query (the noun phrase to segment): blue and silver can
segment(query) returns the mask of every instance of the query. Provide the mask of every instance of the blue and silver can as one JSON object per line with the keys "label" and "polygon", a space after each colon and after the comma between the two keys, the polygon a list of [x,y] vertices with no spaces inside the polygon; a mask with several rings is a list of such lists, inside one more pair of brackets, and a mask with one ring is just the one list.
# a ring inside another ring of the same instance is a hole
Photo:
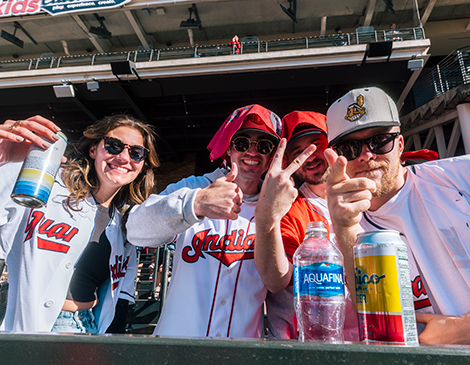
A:
{"label": "blue and silver can", "polygon": [[58,170],[67,145],[67,137],[61,132],[56,133],[60,138],[46,150],[36,146],[31,146],[20,172],[12,192],[11,197],[17,204],[30,208],[37,208],[46,205]]}

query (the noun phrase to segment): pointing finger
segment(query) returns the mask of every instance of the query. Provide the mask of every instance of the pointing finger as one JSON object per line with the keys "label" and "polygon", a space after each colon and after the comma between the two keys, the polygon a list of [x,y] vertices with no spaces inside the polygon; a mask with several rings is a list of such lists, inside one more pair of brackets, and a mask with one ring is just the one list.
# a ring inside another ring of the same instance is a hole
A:
{"label": "pointing finger", "polygon": [[328,163],[330,168],[331,168],[338,158],[338,154],[331,148],[327,148],[324,152],[324,155]]}
{"label": "pointing finger", "polygon": [[325,150],[324,154],[327,161],[331,168],[330,174],[328,178],[328,183],[332,185],[336,184],[349,179],[349,177],[346,172],[346,168],[348,163],[346,159],[342,156],[338,156],[334,150],[329,148]]}
{"label": "pointing finger", "polygon": [[286,145],[287,143],[285,138],[282,138],[273,157],[270,168],[272,169],[274,168],[281,169],[285,151]]}
{"label": "pointing finger", "polygon": [[285,170],[289,175],[291,175],[298,170],[311,155],[316,151],[317,147],[313,144],[311,144],[299,155],[293,160]]}

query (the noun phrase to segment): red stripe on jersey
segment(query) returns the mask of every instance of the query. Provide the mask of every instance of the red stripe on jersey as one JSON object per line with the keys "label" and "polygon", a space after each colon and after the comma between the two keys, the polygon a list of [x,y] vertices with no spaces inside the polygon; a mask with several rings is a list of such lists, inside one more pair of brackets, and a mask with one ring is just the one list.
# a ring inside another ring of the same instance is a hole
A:
{"label": "red stripe on jersey", "polygon": [[112,290],[114,290],[118,287],[119,283],[119,281],[117,282],[112,284]]}
{"label": "red stripe on jersey", "polygon": [[39,250],[40,249],[48,250],[52,251],[57,252],[67,253],[70,248],[70,246],[46,240],[39,238],[37,240]]}
{"label": "red stripe on jersey", "polygon": [[[217,255],[211,255],[220,259],[218,270],[214,291],[209,320],[207,329],[206,333],[206,337],[210,336],[209,335],[211,324],[218,288],[219,281],[221,270],[221,264],[223,263],[228,266],[227,264],[230,260],[224,257],[227,253],[226,251],[222,251],[222,257],[217,257]],[[244,251],[244,252],[234,254],[238,256],[238,260],[240,260],[240,264],[235,284],[231,310],[227,332],[227,337],[229,336],[234,306],[235,298],[237,290],[238,280],[240,273],[242,261],[244,259],[251,258],[255,257],[253,252],[248,253]],[[229,220],[226,220],[226,230],[225,235],[228,235],[229,227]],[[246,232],[248,234],[252,220],[255,218],[253,217],[248,221],[248,226]],[[252,255],[254,257],[248,257]],[[234,255],[233,253],[230,255]]]}
{"label": "red stripe on jersey", "polygon": [[231,326],[233,314],[234,307],[236,295],[240,273],[243,262],[244,261],[240,261],[239,268],[236,279],[233,296],[231,309],[228,327],[227,332],[227,337],[229,337],[230,333]]}
{"label": "red stripe on jersey", "polygon": [[213,299],[211,307],[210,315],[207,329],[206,333],[206,337],[210,336],[209,335],[212,317],[214,308],[217,291],[221,268],[222,263],[220,260],[219,264],[217,277],[215,286],[214,290]]}
{"label": "red stripe on jersey", "polygon": [[[236,296],[241,269],[243,262],[241,257],[239,266],[235,283],[233,296],[231,309],[228,327],[227,330],[227,337],[229,337],[230,333],[231,326],[234,309],[234,307]],[[247,234],[248,234],[252,220],[255,218],[253,217],[248,221]],[[254,259],[254,252],[250,252],[253,256]],[[244,254],[248,254],[250,253],[246,253]]]}
{"label": "red stripe on jersey", "polygon": [[422,299],[424,300],[415,301],[414,304],[415,310],[421,309],[425,307],[430,307],[431,305],[431,303],[429,299]]}

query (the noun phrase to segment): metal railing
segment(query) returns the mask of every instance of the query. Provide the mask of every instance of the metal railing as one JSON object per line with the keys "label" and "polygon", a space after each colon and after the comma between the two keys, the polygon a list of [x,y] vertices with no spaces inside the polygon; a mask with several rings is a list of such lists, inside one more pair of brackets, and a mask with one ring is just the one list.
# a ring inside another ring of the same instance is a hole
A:
{"label": "metal railing", "polygon": [[470,83],[470,46],[455,50],[447,56],[434,67],[419,78],[418,79],[412,89],[412,95],[414,99],[414,108],[417,108],[450,90],[462,84],[466,84]]}
{"label": "metal railing", "polygon": [[[133,306],[132,313],[128,321],[128,331],[134,330],[146,325],[152,324],[156,324],[160,315],[166,296],[171,275],[172,263],[175,247],[173,243],[155,248],[142,248],[137,251],[138,270],[135,285],[135,305]],[[149,333],[153,332],[152,328]]]}
{"label": "metal railing", "polygon": [[[216,45],[205,45],[193,47],[186,47],[159,49],[147,48],[123,52],[119,52],[56,57],[52,54],[45,54],[37,58],[0,61],[0,71],[20,71],[50,68],[107,64],[111,62],[127,60],[137,62],[142,62],[172,60],[192,58],[220,56],[238,54],[233,47],[226,44],[218,44]],[[245,42],[240,43],[240,54],[244,54],[307,49],[321,47],[337,47],[390,40],[399,41],[425,39],[423,28],[409,28],[392,31],[388,30],[378,31],[371,31],[330,35],[326,36],[316,36]]]}

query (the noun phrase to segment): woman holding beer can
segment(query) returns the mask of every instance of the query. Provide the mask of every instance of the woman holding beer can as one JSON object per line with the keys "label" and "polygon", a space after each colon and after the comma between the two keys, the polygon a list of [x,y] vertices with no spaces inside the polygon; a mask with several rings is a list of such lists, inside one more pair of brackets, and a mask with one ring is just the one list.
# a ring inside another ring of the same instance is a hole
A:
{"label": "woman holding beer can", "polygon": [[124,227],[130,207],[143,202],[155,190],[155,169],[159,165],[152,128],[127,115],[117,115],[103,118],[87,128],[76,145],[69,149],[53,184],[47,204],[38,208],[29,208],[15,203],[10,198],[15,180],[32,145],[47,149],[62,137],[60,130],[53,122],[39,116],[20,121],[7,120],[0,128],[0,232],[0,258],[5,258],[9,268],[9,296],[3,330],[18,332],[74,332],[91,333],[124,332],[129,302],[133,302],[136,261],[135,247],[127,243]]}

